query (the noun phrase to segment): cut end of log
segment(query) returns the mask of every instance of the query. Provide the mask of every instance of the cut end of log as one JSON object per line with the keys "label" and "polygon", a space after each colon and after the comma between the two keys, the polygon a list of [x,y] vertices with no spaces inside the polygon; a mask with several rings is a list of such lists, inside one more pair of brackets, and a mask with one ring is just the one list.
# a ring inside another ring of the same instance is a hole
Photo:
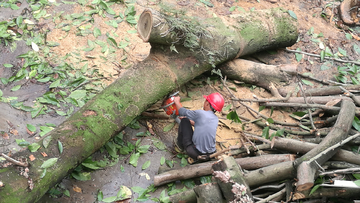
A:
{"label": "cut end of log", "polygon": [[312,183],[308,182],[310,183],[304,183],[300,185],[299,184],[296,188],[297,191],[305,191],[311,189],[313,187],[314,183],[310,182]]}
{"label": "cut end of log", "polygon": [[305,197],[305,195],[301,193],[295,193],[292,198],[293,201],[296,200],[304,199]]}
{"label": "cut end of log", "polygon": [[141,15],[140,15],[137,26],[137,31],[140,37],[144,42],[148,42],[152,28],[153,20],[152,13],[150,10],[146,9],[146,11],[145,9]]}

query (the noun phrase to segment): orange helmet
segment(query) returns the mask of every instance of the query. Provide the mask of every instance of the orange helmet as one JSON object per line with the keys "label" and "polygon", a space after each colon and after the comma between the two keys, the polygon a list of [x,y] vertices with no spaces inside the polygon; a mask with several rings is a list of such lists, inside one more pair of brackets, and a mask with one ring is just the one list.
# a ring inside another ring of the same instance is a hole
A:
{"label": "orange helmet", "polygon": [[217,93],[213,93],[209,95],[203,95],[203,96],[211,105],[215,110],[220,112],[222,109],[224,105],[224,100],[221,94],[216,92]]}

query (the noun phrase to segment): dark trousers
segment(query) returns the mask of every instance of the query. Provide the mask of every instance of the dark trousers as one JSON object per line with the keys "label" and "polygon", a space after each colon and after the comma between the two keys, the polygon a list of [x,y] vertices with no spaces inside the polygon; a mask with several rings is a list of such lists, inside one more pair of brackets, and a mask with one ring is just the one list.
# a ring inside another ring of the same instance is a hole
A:
{"label": "dark trousers", "polygon": [[181,149],[185,150],[188,155],[189,156],[195,160],[197,160],[197,158],[199,155],[203,155],[204,154],[197,150],[197,149],[192,141],[193,133],[193,129],[189,119],[187,118],[182,118],[178,129],[178,139],[177,137],[178,144]]}

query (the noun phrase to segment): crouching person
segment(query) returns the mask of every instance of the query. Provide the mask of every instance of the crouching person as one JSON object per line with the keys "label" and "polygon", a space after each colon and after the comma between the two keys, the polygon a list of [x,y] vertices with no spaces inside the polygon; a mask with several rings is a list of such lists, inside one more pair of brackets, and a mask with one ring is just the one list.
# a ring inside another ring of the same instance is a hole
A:
{"label": "crouching person", "polygon": [[173,99],[176,106],[179,111],[179,118],[181,118],[181,121],[179,125],[177,143],[181,150],[185,150],[188,155],[191,159],[188,159],[190,164],[197,161],[204,161],[209,160],[210,155],[216,152],[216,133],[219,119],[215,114],[216,111],[221,111],[224,105],[224,100],[221,94],[217,93],[211,93],[213,94],[203,96],[205,99],[204,104],[202,110],[190,110],[183,107],[180,102],[180,98],[181,97],[177,96]]}

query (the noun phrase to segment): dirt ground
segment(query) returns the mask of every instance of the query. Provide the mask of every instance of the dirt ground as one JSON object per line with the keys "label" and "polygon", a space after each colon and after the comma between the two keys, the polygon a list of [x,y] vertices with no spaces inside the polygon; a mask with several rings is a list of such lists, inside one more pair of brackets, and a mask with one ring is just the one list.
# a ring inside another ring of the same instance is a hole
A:
{"label": "dirt ground", "polygon": [[[240,0],[236,1],[226,0],[211,0],[212,7],[207,6],[201,1],[190,0],[184,1],[165,0],[167,1],[139,0],[134,3],[137,17],[146,7],[159,8],[160,2],[178,9],[185,9],[187,15],[205,18],[216,16],[222,18],[227,18],[231,15],[246,11],[265,9],[279,7],[295,12],[298,21],[299,41],[287,49],[295,50],[299,48],[306,53],[320,54],[319,43],[312,40],[312,36],[322,34],[321,40],[324,45],[329,47],[335,55],[339,47],[347,52],[345,60],[357,62],[359,55],[353,47],[354,44],[360,45],[356,39],[347,39],[346,34],[351,32],[355,35],[360,35],[359,27],[348,27],[336,22],[340,21],[337,10],[340,1],[284,0]],[[136,27],[124,22],[119,23],[116,29],[104,23],[105,17],[95,17],[93,24],[101,29],[102,33],[109,32],[120,41],[130,44],[124,49],[119,49],[110,54],[102,53],[98,46],[89,52],[82,52],[78,50],[88,46],[88,40],[95,40],[93,35],[77,36],[75,30],[71,30],[69,34],[56,27],[64,18],[54,22],[50,20],[41,20],[42,28],[39,32],[48,30],[47,41],[57,41],[60,45],[51,49],[54,54],[52,60],[55,64],[58,57],[76,53],[79,58],[88,60],[79,60],[73,57],[68,59],[70,63],[76,63],[80,68],[87,63],[90,68],[95,68],[107,78],[102,82],[107,85],[117,79],[120,73],[146,58],[151,47],[148,43],[144,43],[135,33]],[[175,121],[171,119],[149,119],[141,122],[147,121],[152,124],[157,137],[161,138],[169,150],[165,151],[155,150],[140,157],[139,166],[149,159],[153,163],[145,170],[131,166],[126,158],[115,165],[91,173],[92,179],[87,181],[80,181],[67,177],[60,183],[61,187],[67,189],[70,193],[70,197],[64,195],[54,198],[47,194],[38,202],[75,202],[82,203],[95,202],[99,190],[103,191],[104,197],[115,196],[122,184],[130,188],[136,186],[145,188],[152,184],[152,178],[157,172],[162,157],[179,161],[173,153],[173,141],[177,133],[177,124],[170,131],[164,132],[164,128]],[[30,142],[35,142],[39,137],[28,137],[24,125],[29,124],[37,125],[48,122],[58,125],[64,121],[65,117],[54,115],[44,115],[33,120],[28,113],[17,110],[5,103],[0,103],[0,131],[7,132],[9,128],[8,121],[18,128],[18,134],[11,134],[10,139],[0,138],[0,152],[18,151],[22,149],[16,144],[15,139],[24,139]],[[331,61],[326,63],[327,69],[323,69],[319,58],[304,55],[302,60],[296,61],[295,54],[280,50],[258,53],[244,58],[271,65],[288,64],[297,64],[297,72],[302,73],[309,73],[321,80],[333,79],[341,63]],[[185,86],[188,91],[180,91],[180,97],[192,99],[182,103],[184,107],[191,109],[201,109],[204,101],[202,95],[217,91],[222,93],[226,100],[225,106],[231,104],[230,95],[225,88],[221,88],[219,83],[210,86],[205,83],[207,74],[196,79]],[[226,112],[216,114],[220,119],[217,135],[217,150],[239,143],[241,126],[226,119]],[[4,85],[0,83],[0,87],[5,96],[12,96],[30,104],[37,97],[48,91],[48,87],[29,83],[26,87],[14,92],[10,91],[15,85],[27,83],[20,81],[15,84]],[[3,67],[2,64],[21,64],[21,60],[17,56],[31,49],[22,42],[19,42],[16,50],[10,51],[9,47],[0,46],[0,77],[9,77],[14,74],[15,70]],[[237,85],[228,80],[227,85],[236,91],[231,92],[238,98],[246,99],[253,99],[254,95],[259,98],[270,98],[271,94],[261,88],[245,85]],[[52,13],[63,11],[67,14],[83,12],[90,9],[77,4],[71,5],[62,5],[55,7],[49,7],[47,12]],[[0,8],[0,20],[4,20],[21,15],[21,11],[28,5],[24,2],[16,12],[9,9]],[[285,110],[275,110],[271,117],[281,122],[296,122],[288,115],[292,112]],[[143,125],[138,131],[130,128],[125,129],[127,139],[131,142],[138,132],[147,131]],[[255,118],[243,106],[236,104],[238,114],[251,120]],[[261,136],[262,129],[252,124],[247,124],[245,130]],[[123,4],[116,4],[113,8],[117,14],[125,9]],[[96,160],[104,156],[104,152],[100,151],[92,155]],[[157,198],[166,186],[160,188],[151,195]],[[313,81],[314,86],[303,85],[305,89],[322,86]],[[259,107],[256,102],[247,104],[258,111]],[[260,113],[270,116],[272,110],[266,109]],[[151,139],[144,138],[141,144],[151,144]],[[77,187],[82,188],[81,193],[73,188]],[[298,77],[293,78],[294,83],[299,82]],[[145,174],[150,176],[149,181]],[[156,104],[153,109],[160,105]],[[133,198],[138,197],[135,193]],[[154,202],[149,200],[145,202]]]}

